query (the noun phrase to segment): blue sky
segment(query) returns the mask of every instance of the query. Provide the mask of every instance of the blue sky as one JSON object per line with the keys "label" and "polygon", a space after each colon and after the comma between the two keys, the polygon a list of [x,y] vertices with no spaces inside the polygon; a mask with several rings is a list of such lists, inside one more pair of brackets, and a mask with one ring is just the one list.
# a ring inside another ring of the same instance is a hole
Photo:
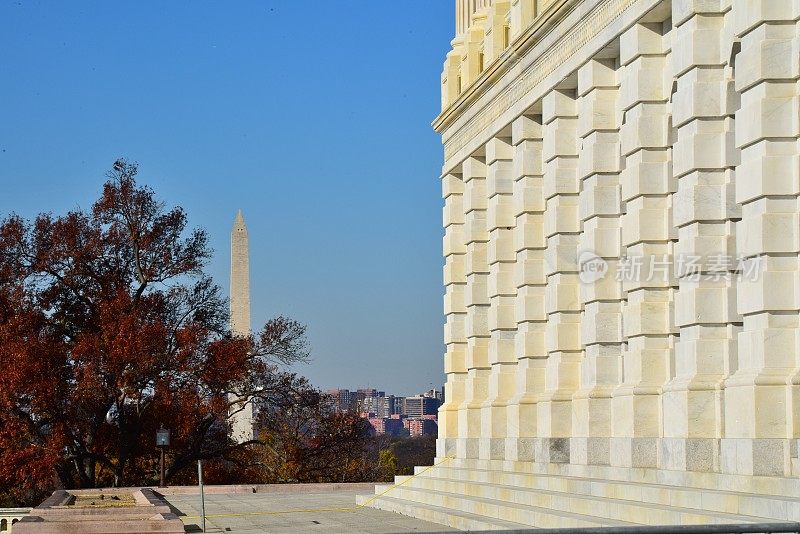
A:
{"label": "blue sky", "polygon": [[42,211],[60,212],[89,205],[98,196],[105,172],[120,155],[139,163],[141,180],[155,188],[163,199],[186,208],[192,225],[208,229],[216,253],[209,271],[227,292],[230,231],[237,208],[242,208],[249,226],[254,327],[281,313],[308,324],[314,361],[298,369],[320,387],[375,387],[400,394],[416,393],[443,382],[441,254],[440,139],[429,127],[439,108],[439,75],[453,30],[453,3],[448,0],[409,0],[399,4],[375,0],[224,2],[50,2],[0,0],[0,217],[13,211],[29,218]]}

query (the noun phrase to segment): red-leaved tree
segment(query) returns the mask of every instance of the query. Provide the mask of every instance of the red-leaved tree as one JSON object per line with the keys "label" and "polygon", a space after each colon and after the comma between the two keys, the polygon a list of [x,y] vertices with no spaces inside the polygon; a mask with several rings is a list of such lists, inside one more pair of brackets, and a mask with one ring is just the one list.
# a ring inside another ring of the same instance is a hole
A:
{"label": "red-leaved tree", "polygon": [[89,212],[75,211],[60,217],[42,213],[32,222],[13,215],[0,222],[0,492],[10,493],[18,500],[31,500],[59,485],[67,488],[151,484],[157,480],[155,432],[162,423],[173,431],[166,477],[180,479],[198,459],[246,461],[245,449],[261,443],[236,444],[230,437],[231,398],[252,398],[266,410],[299,389],[309,388],[305,381],[283,370],[282,364],[307,358],[305,326],[282,317],[269,321],[261,331],[249,337],[232,337],[228,324],[227,302],[202,270],[210,255],[206,234],[202,230],[187,231],[187,216],[181,208],[167,209],[150,188],[136,184],[137,166],[121,160],[115,163],[100,197]]}

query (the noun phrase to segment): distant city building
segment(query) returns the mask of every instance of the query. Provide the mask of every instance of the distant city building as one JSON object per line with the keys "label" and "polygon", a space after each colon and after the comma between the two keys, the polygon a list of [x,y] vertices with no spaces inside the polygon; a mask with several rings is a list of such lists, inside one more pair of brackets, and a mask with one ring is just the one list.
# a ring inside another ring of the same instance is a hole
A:
{"label": "distant city building", "polygon": [[400,436],[405,434],[405,430],[404,428],[403,421],[400,419],[385,418],[384,421],[386,433],[396,436]]}
{"label": "distant city building", "polygon": [[438,431],[438,426],[435,418],[425,417],[427,418],[410,418],[403,420],[403,425],[411,437],[418,437],[432,435],[436,435]]}
{"label": "distant city building", "polygon": [[443,401],[443,390],[431,389],[421,394],[407,397],[393,395],[373,388],[362,388],[355,390],[336,388],[324,392],[330,397],[332,409],[338,412],[353,411],[363,418],[370,420],[376,434],[397,434],[394,430],[386,430],[384,423],[377,421],[385,419],[423,418],[436,420],[438,409]]}
{"label": "distant city building", "polygon": [[396,436],[406,435],[408,432],[404,424],[404,420],[399,418],[391,418],[369,417],[368,421],[372,428],[373,435],[381,435],[386,434]]}
{"label": "distant city building", "polygon": [[377,417],[389,417],[395,413],[400,414],[402,409],[396,409],[396,397],[393,395],[375,397],[375,413]]}
{"label": "distant city building", "polygon": [[400,415],[400,416],[404,415],[404,403],[405,397],[401,396],[395,396],[393,401],[391,405],[391,415]]}
{"label": "distant city building", "polygon": [[443,392],[443,388],[440,390],[432,389],[427,391],[421,395],[424,397],[434,398],[441,402],[443,402],[444,396]]}
{"label": "distant city building", "polygon": [[385,396],[385,392],[370,388],[362,388],[355,391],[341,390],[337,391],[347,391],[349,395],[348,409],[353,409],[359,413],[365,413],[374,414],[379,417],[382,413],[382,403],[381,399]]}
{"label": "distant city building", "polygon": [[332,389],[327,391],[324,393],[331,398],[334,411],[339,412],[347,412],[354,408],[354,402],[355,398],[354,393],[347,389]]}
{"label": "distant city building", "polygon": [[404,415],[410,418],[420,418],[425,415],[436,415],[440,404],[441,404],[440,400],[434,397],[418,396],[406,397],[404,403]]}
{"label": "distant city building", "polygon": [[371,388],[359,389],[356,393],[356,402],[358,411],[373,414],[377,416],[382,416],[383,414],[382,400],[385,396],[385,392],[376,390]]}
{"label": "distant city building", "polygon": [[385,433],[386,426],[384,418],[373,417],[369,417],[368,421],[372,428],[371,433],[374,435],[381,435]]}

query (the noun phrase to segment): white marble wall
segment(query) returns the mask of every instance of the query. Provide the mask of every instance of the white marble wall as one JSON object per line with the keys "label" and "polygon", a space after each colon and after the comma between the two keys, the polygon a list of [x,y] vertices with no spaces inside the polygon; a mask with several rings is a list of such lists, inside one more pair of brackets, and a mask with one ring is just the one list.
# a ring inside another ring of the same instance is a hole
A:
{"label": "white marble wall", "polygon": [[[477,149],[462,162],[446,164],[443,185],[445,201],[445,284],[447,401],[441,412],[439,454],[462,457],[752,475],[797,476],[800,431],[800,0],[676,0],[653,2],[652,11],[618,26],[610,41],[585,55],[572,72],[564,72],[536,101],[507,122],[484,129]],[[466,31],[447,60],[469,56],[469,42],[481,47],[480,34]],[[508,13],[511,21],[536,5],[513,2]],[[622,6],[623,1],[591,0],[596,5]],[[454,121],[452,128],[468,128],[472,123]],[[499,1],[487,14],[507,8]]]}

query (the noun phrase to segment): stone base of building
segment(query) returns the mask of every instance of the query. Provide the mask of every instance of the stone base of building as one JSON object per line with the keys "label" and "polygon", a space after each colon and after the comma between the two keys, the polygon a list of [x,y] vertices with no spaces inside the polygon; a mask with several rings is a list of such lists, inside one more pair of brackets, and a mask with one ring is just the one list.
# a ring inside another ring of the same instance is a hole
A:
{"label": "stone base of building", "polygon": [[482,451],[478,438],[445,438],[437,440],[437,456],[443,458],[489,459],[522,462],[608,466],[631,468],[660,468],[667,471],[705,472],[771,477],[800,476],[800,440],[796,439],[668,438],[575,437],[571,438],[495,438],[482,440],[488,445]]}
{"label": "stone base of building", "polygon": [[635,469],[609,466],[448,458],[437,458],[434,467],[421,467],[413,477],[398,477],[396,482],[403,485],[376,487],[376,496],[362,497],[359,502],[375,507],[466,530],[541,528],[569,528],[611,526],[800,522],[800,479],[787,477],[748,476],[648,468]]}

